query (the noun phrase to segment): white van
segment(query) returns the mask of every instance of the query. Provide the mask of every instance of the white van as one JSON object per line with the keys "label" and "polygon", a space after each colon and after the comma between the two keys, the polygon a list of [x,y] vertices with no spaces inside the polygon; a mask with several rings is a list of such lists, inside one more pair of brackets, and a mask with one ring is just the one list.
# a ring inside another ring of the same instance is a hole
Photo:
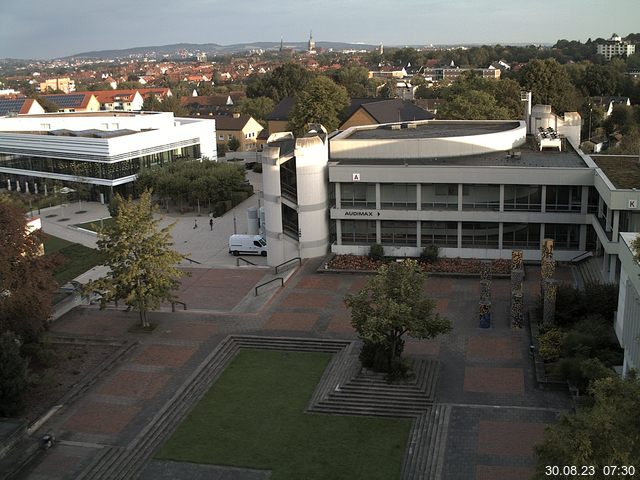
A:
{"label": "white van", "polygon": [[266,241],[262,236],[258,235],[234,234],[229,237],[229,253],[237,256],[242,253],[248,253],[266,256],[267,252]]}

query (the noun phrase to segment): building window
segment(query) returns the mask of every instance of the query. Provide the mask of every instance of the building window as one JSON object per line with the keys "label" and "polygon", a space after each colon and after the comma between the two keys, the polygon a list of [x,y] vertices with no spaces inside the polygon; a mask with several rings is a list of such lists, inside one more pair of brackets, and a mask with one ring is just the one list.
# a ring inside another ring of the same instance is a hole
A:
{"label": "building window", "polygon": [[458,210],[458,184],[423,184],[421,187],[421,208],[424,210]]}
{"label": "building window", "polygon": [[504,211],[541,211],[541,187],[534,185],[505,185],[504,190]]}
{"label": "building window", "polygon": [[341,201],[341,208],[355,208],[376,209],[376,185],[371,183],[342,183],[340,191]]}
{"label": "building window", "polygon": [[439,222],[421,221],[421,245],[422,247],[433,244],[439,247],[457,247],[458,241],[458,222]]}
{"label": "building window", "polygon": [[368,245],[376,243],[376,221],[354,220],[341,220],[342,238],[342,244],[347,245]]}
{"label": "building window", "polygon": [[579,225],[559,224],[545,224],[545,237],[550,238],[554,240],[554,248],[561,250],[577,250],[579,247]]}
{"label": "building window", "polygon": [[486,248],[497,249],[499,245],[499,223],[483,222],[462,222],[462,244],[463,248]]}
{"label": "building window", "polygon": [[222,134],[220,135],[219,136],[219,140],[224,141],[224,135]]}
{"label": "building window", "polygon": [[499,209],[500,197],[500,189],[499,185],[463,185],[463,210],[483,210],[498,211]]}
{"label": "building window", "polygon": [[548,212],[558,211],[571,212],[580,212],[581,208],[582,186],[555,186],[549,185],[546,189],[546,203],[545,207]]}
{"label": "building window", "polygon": [[540,224],[516,223],[503,223],[503,249],[520,249],[536,249],[540,248]]}
{"label": "building window", "polygon": [[406,246],[417,246],[416,222],[412,221],[381,221],[381,242],[383,245]]}
{"label": "building window", "polygon": [[386,209],[401,209],[406,210],[411,209],[415,210],[417,208],[416,197],[416,184],[381,184],[381,208]]}

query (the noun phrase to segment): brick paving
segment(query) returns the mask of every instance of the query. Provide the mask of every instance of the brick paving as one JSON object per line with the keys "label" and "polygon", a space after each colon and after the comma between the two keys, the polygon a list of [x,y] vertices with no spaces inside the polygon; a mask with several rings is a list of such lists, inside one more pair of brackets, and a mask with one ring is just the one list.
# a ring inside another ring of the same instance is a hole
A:
{"label": "brick paving", "polygon": [[464,386],[464,392],[474,392],[504,394],[524,394],[524,377],[522,368],[503,368],[481,367],[465,367]]}
{"label": "brick paving", "polygon": [[[194,275],[184,282],[180,295],[190,305],[187,312],[152,312],[150,318],[159,325],[152,334],[131,334],[127,330],[138,322],[136,313],[113,309],[100,311],[93,307],[79,307],[52,325],[52,331],[63,334],[123,339],[140,343],[113,372],[98,380],[82,399],[67,407],[44,426],[72,440],[127,446],[222,339],[230,333],[246,333],[353,339],[356,335],[350,324],[350,314],[343,302],[344,296],[362,289],[370,275],[315,274],[319,259],[305,263],[257,314],[233,314],[229,313],[264,277],[265,269],[191,269]],[[435,300],[438,312],[451,320],[454,326],[452,333],[434,340],[420,341],[406,337],[405,355],[438,359],[442,368],[435,401],[450,405],[452,410],[445,449],[443,480],[527,478],[533,469],[532,445],[540,440],[545,425],[554,422],[558,411],[570,405],[562,394],[535,389],[528,352],[526,332],[510,330],[508,315],[509,279],[494,279],[492,283],[492,326],[489,330],[478,329],[479,278],[431,277],[425,281],[425,292]],[[74,461],[61,447],[60,461],[47,473],[46,467],[55,461],[55,448],[30,471],[41,480],[64,478],[74,478],[85,459]],[[525,283],[525,303],[534,305],[539,287],[539,268],[528,268]],[[559,267],[560,279],[570,275]]]}

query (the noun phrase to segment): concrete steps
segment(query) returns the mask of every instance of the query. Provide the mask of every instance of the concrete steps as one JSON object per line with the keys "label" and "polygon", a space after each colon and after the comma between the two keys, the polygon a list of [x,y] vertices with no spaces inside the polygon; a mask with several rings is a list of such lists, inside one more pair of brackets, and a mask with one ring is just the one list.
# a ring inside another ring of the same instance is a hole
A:
{"label": "concrete steps", "polygon": [[241,348],[319,352],[334,353],[344,349],[351,342],[336,340],[322,340],[298,338],[246,336],[229,336],[212,352],[175,393],[171,399],[163,406],[149,423],[126,448],[120,447],[110,447],[103,449],[103,453],[85,468],[77,478],[90,480],[121,480],[135,478],[149,459],[169,437],[197,403],[202,398],[232,360]]}
{"label": "concrete steps", "polygon": [[586,285],[590,283],[596,283],[601,284],[606,282],[602,275],[601,271],[602,257],[593,257],[581,262],[577,265],[578,271],[581,277],[582,281],[582,286]]}
{"label": "concrete steps", "polygon": [[434,406],[428,411],[415,418],[410,435],[409,444],[405,456],[401,478],[405,480],[441,480],[444,463],[444,456],[446,445],[446,439],[451,413],[451,406],[444,404]]}

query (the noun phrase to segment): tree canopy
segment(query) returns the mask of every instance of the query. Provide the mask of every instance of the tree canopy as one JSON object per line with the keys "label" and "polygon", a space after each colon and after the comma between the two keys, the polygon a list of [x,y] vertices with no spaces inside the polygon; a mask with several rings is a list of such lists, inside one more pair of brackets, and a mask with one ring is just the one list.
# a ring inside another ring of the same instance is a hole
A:
{"label": "tree canopy", "polygon": [[269,97],[276,103],[280,102],[284,97],[294,96],[305,88],[314,75],[301,65],[290,62],[276,68],[271,72],[265,75],[258,77],[252,77],[247,84],[246,95],[251,98],[260,97]]}
{"label": "tree canopy", "polygon": [[304,133],[305,126],[309,123],[321,123],[329,132],[337,129],[340,123],[339,117],[339,113],[349,105],[349,98],[346,90],[343,86],[337,85],[334,81],[327,77],[323,76],[318,76],[309,82],[309,84],[300,92],[296,95],[294,106],[290,114],[289,126],[298,135]]}
{"label": "tree canopy", "polygon": [[637,461],[640,457],[640,391],[640,381],[632,376],[623,380],[615,375],[594,381],[590,390],[594,400],[593,407],[578,410],[575,414],[571,413],[562,414],[558,423],[547,428],[543,444],[536,448],[537,458],[537,471],[534,478],[539,479],[550,478],[545,473],[545,465],[589,465],[595,467],[596,472],[602,473],[602,467],[612,465],[637,465]]}
{"label": "tree canopy", "polygon": [[242,114],[250,115],[264,127],[268,126],[267,125],[266,117],[274,110],[275,103],[270,97],[256,97],[254,98],[247,98],[243,100],[239,107]]}
{"label": "tree canopy", "polygon": [[376,92],[376,88],[379,82],[376,80],[369,78],[369,72],[365,67],[359,66],[346,66],[337,71],[335,78],[336,82],[346,88],[349,97],[354,98],[365,98],[374,97]]}
{"label": "tree canopy", "polygon": [[171,227],[159,228],[159,220],[153,219],[154,208],[151,201],[151,193],[146,189],[137,202],[130,199],[121,201],[114,222],[99,231],[98,249],[106,256],[105,265],[111,269],[105,277],[90,282],[84,287],[87,292],[99,291],[101,297],[101,309],[110,301],[124,300],[125,304],[138,311],[140,315],[141,326],[148,327],[147,312],[159,307],[161,302],[174,299],[173,291],[179,286],[179,280],[185,273],[176,267],[182,259],[182,255],[171,248],[173,244],[170,234]]}
{"label": "tree canopy", "polygon": [[11,331],[18,335],[23,341],[28,343],[37,341],[39,335],[45,328],[46,323],[51,315],[51,305],[54,292],[57,286],[52,276],[52,271],[55,261],[51,257],[42,255],[40,232],[27,233],[25,213],[20,207],[0,197],[0,279],[0,332]]}
{"label": "tree canopy", "polygon": [[407,334],[418,339],[430,339],[450,331],[452,327],[450,321],[437,313],[434,300],[424,297],[424,281],[426,274],[421,270],[417,261],[409,259],[401,262],[395,262],[382,265],[375,276],[370,278],[365,286],[359,293],[345,296],[345,303],[351,310],[352,324],[365,344],[381,346],[381,350],[386,354],[386,359],[379,367],[393,369],[400,361],[404,343],[403,336]]}
{"label": "tree canopy", "polygon": [[578,101],[576,89],[572,83],[565,68],[554,59],[547,59],[545,60],[532,60],[523,67],[520,72],[520,85],[527,90],[532,91],[532,99],[534,104],[542,104],[551,105],[555,111],[559,114],[570,111],[576,111],[578,106]]}

